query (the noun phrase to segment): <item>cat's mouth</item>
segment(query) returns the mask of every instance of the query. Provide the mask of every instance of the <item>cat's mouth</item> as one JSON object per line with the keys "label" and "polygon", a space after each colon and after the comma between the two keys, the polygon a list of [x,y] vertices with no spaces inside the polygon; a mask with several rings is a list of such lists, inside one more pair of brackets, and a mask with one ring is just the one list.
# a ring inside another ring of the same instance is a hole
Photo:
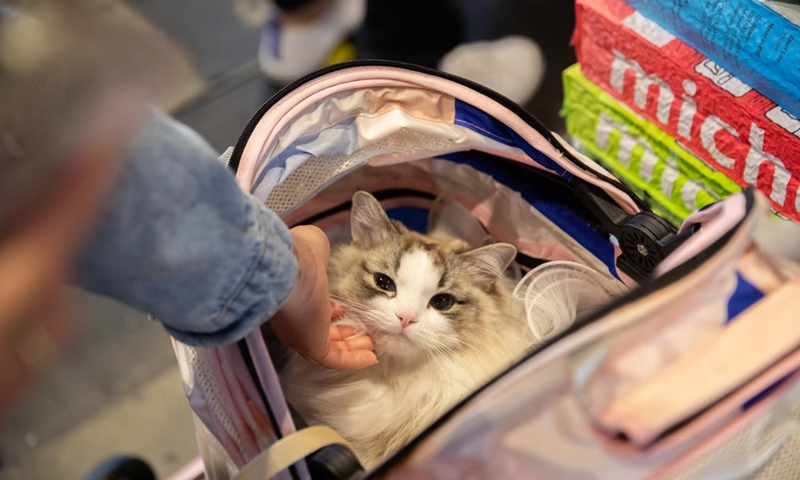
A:
{"label": "cat's mouth", "polygon": [[407,334],[407,330],[391,331],[382,330],[382,331],[377,332],[372,335],[375,342],[379,342],[379,339],[383,339],[410,342],[411,340]]}
{"label": "cat's mouth", "polygon": [[410,353],[410,350],[415,350],[416,342],[407,334],[407,330],[401,330],[397,331],[382,331],[376,332],[371,335],[376,347],[376,351],[391,354],[396,354],[401,353],[406,354]]}

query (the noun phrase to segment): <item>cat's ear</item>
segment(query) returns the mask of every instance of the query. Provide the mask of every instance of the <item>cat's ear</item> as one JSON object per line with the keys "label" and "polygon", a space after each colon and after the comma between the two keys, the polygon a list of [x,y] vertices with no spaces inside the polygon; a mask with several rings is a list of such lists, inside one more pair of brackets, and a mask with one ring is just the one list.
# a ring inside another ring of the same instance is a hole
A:
{"label": "cat's ear", "polygon": [[352,240],[363,247],[368,248],[376,247],[386,243],[401,233],[399,229],[390,219],[376,198],[367,192],[363,191],[357,191],[352,198],[351,223],[351,230]]}
{"label": "cat's ear", "polygon": [[506,269],[515,258],[517,250],[513,245],[506,243],[495,243],[463,253],[461,257],[475,283],[481,286],[487,286],[495,282],[498,278],[502,276]]}

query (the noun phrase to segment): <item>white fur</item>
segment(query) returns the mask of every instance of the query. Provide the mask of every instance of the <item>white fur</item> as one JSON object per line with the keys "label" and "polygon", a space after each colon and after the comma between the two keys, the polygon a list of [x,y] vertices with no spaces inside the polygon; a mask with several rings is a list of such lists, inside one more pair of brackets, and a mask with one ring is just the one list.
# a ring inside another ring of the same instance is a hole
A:
{"label": "white fur", "polygon": [[[371,335],[375,341],[380,364],[356,372],[332,371],[311,364],[298,356],[293,357],[281,375],[287,397],[292,405],[308,420],[329,425],[353,443],[363,464],[369,465],[386,454],[398,450],[462,398],[507,366],[530,346],[530,339],[518,328],[509,323],[507,332],[493,331],[479,348],[463,348],[452,321],[428,305],[430,298],[440,292],[438,285],[442,275],[428,253],[419,248],[404,253],[394,276],[398,294],[392,296],[380,295],[360,304],[345,304],[346,314],[341,321]],[[412,314],[416,320],[403,330],[397,314]]]}
{"label": "white fur", "polygon": [[[458,340],[449,320],[428,305],[430,298],[439,293],[438,284],[443,272],[436,268],[426,252],[416,249],[402,256],[394,279],[397,289],[395,297],[376,297],[369,305],[370,309],[378,314],[373,316],[376,321],[360,325],[365,330],[378,342],[378,353],[404,358],[409,362],[421,357],[425,358],[423,350],[431,350],[441,347],[440,342],[449,347],[456,347]],[[400,323],[401,316],[410,316],[416,320],[403,330]]]}

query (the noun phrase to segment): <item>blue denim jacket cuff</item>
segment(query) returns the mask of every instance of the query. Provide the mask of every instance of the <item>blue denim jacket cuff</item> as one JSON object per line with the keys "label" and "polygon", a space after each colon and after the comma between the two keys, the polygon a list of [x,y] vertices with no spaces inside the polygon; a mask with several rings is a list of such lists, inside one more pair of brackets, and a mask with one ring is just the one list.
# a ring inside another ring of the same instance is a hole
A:
{"label": "blue denim jacket cuff", "polygon": [[256,240],[256,253],[241,277],[230,279],[231,285],[235,285],[227,299],[220,300],[221,308],[217,316],[210,324],[222,326],[218,331],[190,332],[174,329],[168,325],[164,325],[167,331],[180,342],[197,346],[214,346],[238,341],[275,314],[294,289],[299,270],[293,251],[291,236],[287,227],[275,213],[265,207],[257,198],[250,196],[250,212],[253,218],[250,235]]}

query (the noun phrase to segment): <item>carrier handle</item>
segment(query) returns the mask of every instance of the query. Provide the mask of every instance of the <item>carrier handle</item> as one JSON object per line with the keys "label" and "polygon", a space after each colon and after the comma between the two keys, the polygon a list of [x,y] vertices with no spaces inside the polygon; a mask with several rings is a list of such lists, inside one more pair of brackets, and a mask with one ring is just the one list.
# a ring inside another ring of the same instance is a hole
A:
{"label": "carrier handle", "polygon": [[641,211],[633,215],[628,214],[601,189],[574,176],[570,181],[576,193],[583,203],[618,242],[622,253],[617,259],[617,268],[635,281],[641,284],[648,280],[660,262],[693,234],[696,229],[690,228],[680,234],[664,219],[650,211]]}
{"label": "carrier handle", "polygon": [[301,429],[277,441],[251,461],[235,476],[233,480],[258,480],[271,479],[279,473],[294,464],[326,446],[335,445],[342,445],[352,450],[348,442],[331,428],[323,425],[318,425]]}

